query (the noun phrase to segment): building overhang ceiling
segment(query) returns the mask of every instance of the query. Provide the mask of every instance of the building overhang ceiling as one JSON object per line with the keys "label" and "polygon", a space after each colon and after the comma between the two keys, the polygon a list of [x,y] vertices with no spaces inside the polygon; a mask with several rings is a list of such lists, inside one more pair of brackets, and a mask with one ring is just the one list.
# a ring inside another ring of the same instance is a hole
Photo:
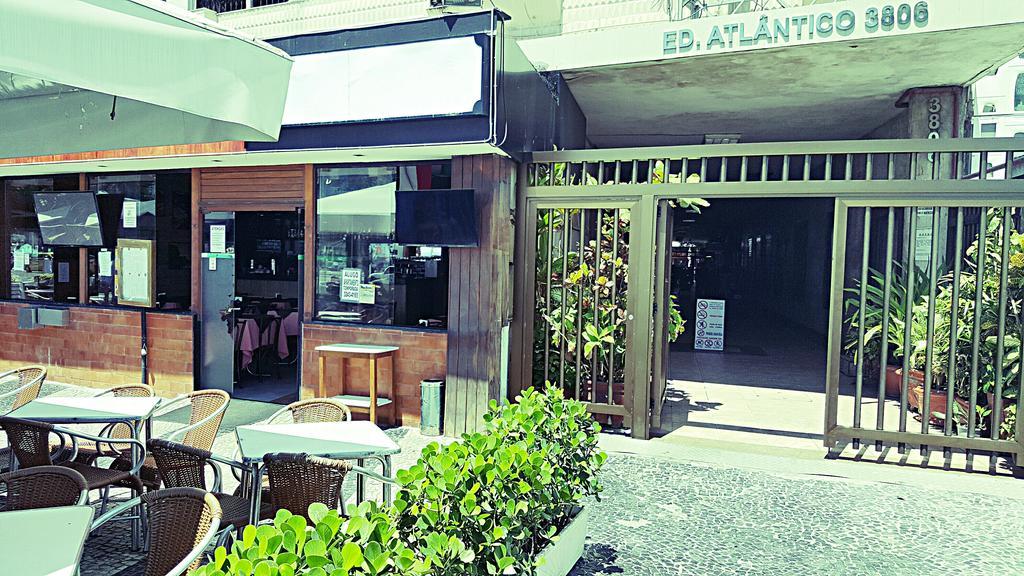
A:
{"label": "building overhang ceiling", "polygon": [[[521,45],[538,69],[561,72],[587,118],[589,141],[599,147],[701,144],[707,134],[740,134],[743,142],[861,138],[898,115],[897,101],[908,89],[932,86],[967,86],[1024,50],[1024,10],[1018,0],[930,0],[925,3],[907,2],[911,8],[909,24],[869,30],[869,9],[879,7],[875,1],[855,0],[723,17],[618,27],[523,41]],[[927,6],[927,18],[915,10],[916,3]],[[788,28],[789,40],[776,27]],[[816,35],[807,32],[813,20]],[[833,31],[823,38],[821,29]]]}

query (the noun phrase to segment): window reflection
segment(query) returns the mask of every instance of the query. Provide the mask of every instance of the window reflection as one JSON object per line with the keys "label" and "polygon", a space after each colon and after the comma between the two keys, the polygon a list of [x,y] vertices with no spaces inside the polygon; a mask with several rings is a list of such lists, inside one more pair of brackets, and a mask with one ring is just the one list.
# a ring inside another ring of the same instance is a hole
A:
{"label": "window reflection", "polygon": [[316,279],[316,309],[317,319],[372,324],[444,328],[446,324],[448,275],[447,250],[439,247],[404,246],[395,243],[395,190],[439,189],[450,187],[450,163],[389,167],[348,167],[322,168],[318,170]]}

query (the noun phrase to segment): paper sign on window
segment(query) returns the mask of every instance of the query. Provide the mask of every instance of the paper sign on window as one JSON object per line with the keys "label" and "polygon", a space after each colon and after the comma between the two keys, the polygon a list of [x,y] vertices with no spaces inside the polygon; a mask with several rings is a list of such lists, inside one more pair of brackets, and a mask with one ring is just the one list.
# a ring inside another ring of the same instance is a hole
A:
{"label": "paper sign on window", "polygon": [[359,288],[358,298],[359,304],[368,304],[370,305],[375,304],[376,287],[372,284],[361,284]]}
{"label": "paper sign on window", "polygon": [[226,253],[226,225],[210,225],[210,252],[215,253]]}
{"label": "paper sign on window", "polygon": [[360,293],[360,287],[363,282],[362,270],[358,268],[346,268],[342,270],[341,283],[339,292],[340,300],[344,302],[359,303]]}
{"label": "paper sign on window", "polygon": [[137,227],[138,203],[134,201],[128,200],[123,204],[122,215],[122,224],[125,229],[133,229]]}

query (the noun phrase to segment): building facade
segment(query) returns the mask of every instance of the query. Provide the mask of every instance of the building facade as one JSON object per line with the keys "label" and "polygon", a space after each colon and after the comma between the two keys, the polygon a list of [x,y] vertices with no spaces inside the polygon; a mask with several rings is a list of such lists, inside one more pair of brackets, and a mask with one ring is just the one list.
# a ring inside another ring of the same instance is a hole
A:
{"label": "building facade", "polygon": [[[819,199],[817,204],[793,204],[796,213],[812,214],[802,226],[756,227],[722,242],[743,247],[736,270],[770,282],[773,258],[781,258],[799,279],[772,284],[776,302],[795,290],[804,297],[782,313],[828,340],[828,372],[819,377],[837,403],[826,406],[826,441],[862,433],[837,423],[844,286],[865,273],[868,265],[847,269],[845,263],[886,259],[885,239],[872,241],[871,211],[913,211],[896,226],[908,234],[910,221],[925,226],[919,205],[934,205],[936,231],[956,228],[958,195],[975,188],[988,194],[980,205],[1002,207],[1021,190],[1015,181],[979,183],[969,167],[1016,155],[1005,142],[989,150],[950,142],[968,134],[973,123],[966,88],[1019,53],[1024,16],[1012,1],[931,0],[887,6],[863,0],[841,2],[498,2],[497,11],[438,10],[425,0],[201,2],[181,4],[221,23],[270,42],[295,60],[281,135],[277,143],[221,143],[18,159],[0,162],[4,186],[2,235],[11,242],[5,274],[0,276],[0,327],[14,344],[0,354],[7,366],[26,362],[49,364],[55,380],[102,386],[143,376],[164,394],[218,386],[242,395],[290,381],[289,395],[317,394],[316,346],[327,343],[387,344],[398,347],[387,393],[396,405],[395,423],[419,420],[419,381],[445,379],[445,433],[474,430],[488,401],[509,397],[524,386],[558,381],[608,423],[647,438],[660,424],[669,352],[669,300],[700,296],[691,288],[673,288],[673,278],[696,275],[690,262],[706,262],[717,240],[683,238],[692,223],[677,199]],[[111,249],[49,248],[40,237],[32,198],[39,191],[90,190],[123,196],[138,205],[122,217],[116,238],[153,241],[156,300],[143,308],[119,304],[118,261]],[[405,192],[473,190],[474,246],[401,244],[396,201]],[[327,366],[328,393],[365,394],[366,367]],[[17,321],[26,306],[68,308],[68,325],[24,330]],[[629,261],[629,281],[596,275],[593,298],[569,267],[594,258],[589,270]],[[910,204],[928,185],[949,193]],[[280,311],[280,327],[265,319],[269,308]],[[596,309],[596,320],[585,331],[583,316]],[[261,341],[267,321],[275,340]]]}

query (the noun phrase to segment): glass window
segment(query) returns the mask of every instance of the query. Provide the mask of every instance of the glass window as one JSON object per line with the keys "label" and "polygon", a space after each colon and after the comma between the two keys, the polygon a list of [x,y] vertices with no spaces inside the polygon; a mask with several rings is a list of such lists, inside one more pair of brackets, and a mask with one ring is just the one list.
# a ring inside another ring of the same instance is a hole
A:
{"label": "glass window", "polygon": [[113,281],[114,273],[113,250],[118,239],[154,240],[156,253],[156,307],[168,309],[185,309],[189,307],[191,295],[190,280],[190,217],[190,175],[184,172],[107,174],[90,176],[89,187],[100,195],[120,195],[124,202],[115,240],[107,240],[109,248],[89,250],[89,274],[90,302],[116,305]]}
{"label": "glass window", "polygon": [[48,191],[71,191],[79,189],[78,175],[62,175],[50,177],[8,180],[4,182],[4,233],[9,245],[8,287],[3,296],[18,299],[65,302],[78,302],[78,289],[79,251],[74,248],[50,248],[43,244],[36,216],[33,193]]}
{"label": "glass window", "polygon": [[1015,111],[1024,111],[1024,73],[1017,75],[1014,96],[1014,107]]}
{"label": "glass window", "polygon": [[448,249],[437,247],[395,245],[395,190],[443,189],[450,187],[450,163],[389,167],[331,167],[318,169],[316,275],[316,315],[317,319],[371,324],[441,328],[446,327],[448,278]]}
{"label": "glass window", "polygon": [[981,137],[995,137],[997,130],[997,124],[993,123],[986,123],[981,125]]}
{"label": "glass window", "polygon": [[[156,245],[156,278],[157,306],[164,308],[188,308],[190,304],[190,243],[191,239],[190,208],[190,176],[187,172],[94,175],[88,179],[88,188],[101,197],[119,196],[133,207],[121,211],[116,238],[105,238],[106,248],[88,248],[86,267],[90,302],[100,304],[116,304],[113,285],[114,269],[113,249],[119,238],[154,240]],[[0,296],[15,299],[78,302],[80,248],[44,246],[40,235],[33,196],[36,192],[79,190],[79,176],[75,174],[41,178],[13,179],[3,182],[3,211],[5,218],[0,221],[0,230],[10,243],[10,265]]]}

